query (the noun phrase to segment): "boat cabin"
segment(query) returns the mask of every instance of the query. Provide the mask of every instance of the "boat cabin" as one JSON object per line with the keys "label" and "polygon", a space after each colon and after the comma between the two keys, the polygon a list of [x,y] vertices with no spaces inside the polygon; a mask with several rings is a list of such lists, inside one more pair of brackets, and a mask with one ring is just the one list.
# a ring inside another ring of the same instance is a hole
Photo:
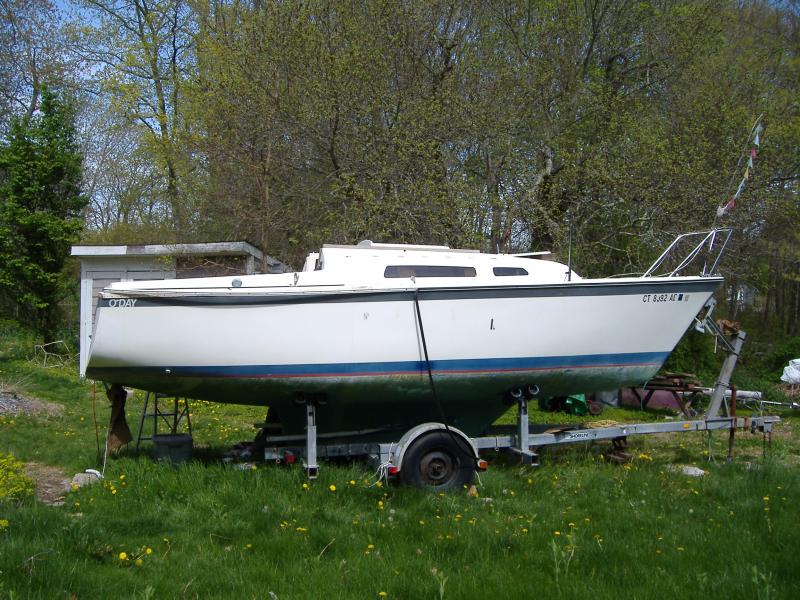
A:
{"label": "boat cabin", "polygon": [[[475,250],[452,249],[446,246],[436,246],[375,243],[367,240],[354,246],[334,245],[324,245],[320,253],[311,253],[304,264],[304,271],[322,271],[358,274],[375,281],[398,279],[457,279],[460,285],[493,285],[510,283],[513,278],[535,278],[537,282],[548,283],[568,281],[567,266],[548,259],[550,252],[538,252],[512,255],[502,254],[485,254]],[[576,280],[581,278],[573,272],[571,279]]]}

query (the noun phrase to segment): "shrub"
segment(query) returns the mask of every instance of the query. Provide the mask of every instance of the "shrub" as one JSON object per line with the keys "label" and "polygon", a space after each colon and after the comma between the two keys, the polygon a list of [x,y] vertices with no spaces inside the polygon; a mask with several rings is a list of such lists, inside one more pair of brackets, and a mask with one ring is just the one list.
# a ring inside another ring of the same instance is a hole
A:
{"label": "shrub", "polygon": [[784,367],[786,367],[790,360],[800,358],[800,337],[789,337],[774,344],[764,360],[765,374],[776,381],[781,377]]}
{"label": "shrub", "polygon": [[712,335],[697,332],[692,328],[682,339],[668,359],[664,367],[665,371],[693,373],[708,384],[715,382],[719,370],[721,358],[714,352],[714,339]]}
{"label": "shrub", "polygon": [[7,502],[22,502],[32,497],[35,490],[34,482],[24,474],[24,465],[13,456],[0,454],[0,503]]}
{"label": "shrub", "polygon": [[31,329],[24,326],[13,320],[4,318],[0,318],[0,360],[26,360],[32,356],[35,344],[39,343],[39,336],[34,333]]}

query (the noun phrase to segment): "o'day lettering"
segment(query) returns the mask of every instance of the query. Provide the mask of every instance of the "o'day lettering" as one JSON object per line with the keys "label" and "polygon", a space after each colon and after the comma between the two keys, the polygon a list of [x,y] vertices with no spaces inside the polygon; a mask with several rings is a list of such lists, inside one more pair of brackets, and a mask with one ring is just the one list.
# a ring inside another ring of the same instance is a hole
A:
{"label": "o'day lettering", "polygon": [[108,307],[134,307],[138,299],[108,299]]}

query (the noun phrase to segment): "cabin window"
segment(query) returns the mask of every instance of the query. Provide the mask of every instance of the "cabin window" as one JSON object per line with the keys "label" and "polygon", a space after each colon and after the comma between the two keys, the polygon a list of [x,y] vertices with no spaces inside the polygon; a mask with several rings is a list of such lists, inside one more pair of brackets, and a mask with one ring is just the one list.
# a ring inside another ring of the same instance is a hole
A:
{"label": "cabin window", "polygon": [[527,276],[528,274],[527,270],[523,268],[519,267],[494,267],[493,272],[495,276]]}
{"label": "cabin window", "polygon": [[476,272],[475,267],[450,266],[414,265],[392,265],[385,268],[384,275],[385,278],[435,277],[476,277]]}

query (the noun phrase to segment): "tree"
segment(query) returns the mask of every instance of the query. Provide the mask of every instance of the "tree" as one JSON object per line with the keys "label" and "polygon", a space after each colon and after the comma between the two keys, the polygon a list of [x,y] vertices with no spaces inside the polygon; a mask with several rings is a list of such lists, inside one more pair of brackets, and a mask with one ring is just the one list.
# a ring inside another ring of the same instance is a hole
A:
{"label": "tree", "polygon": [[77,105],[79,117],[75,125],[83,154],[83,189],[90,202],[85,215],[86,227],[91,236],[105,238],[114,230],[116,236],[124,231],[133,232],[134,238],[127,241],[136,241],[135,229],[147,230],[152,235],[157,230],[162,230],[156,238],[148,238],[154,242],[174,241],[174,233],[170,232],[170,205],[160,192],[161,172],[148,152],[146,141],[150,130],[138,123],[132,124],[109,107],[104,97],[85,97]]}
{"label": "tree", "polygon": [[28,321],[46,335],[52,334],[58,323],[58,304],[68,287],[68,280],[62,272],[70,247],[78,238],[82,225],[80,214],[87,201],[81,193],[81,158],[75,139],[73,110],[70,103],[43,87],[40,110],[29,118],[19,117],[12,119],[7,142],[0,147],[0,307],[11,312],[19,319]]}
{"label": "tree", "polygon": [[196,155],[203,156],[209,182],[201,223],[211,237],[245,236],[268,252],[297,262],[308,248],[323,242],[353,243],[368,237],[388,241],[462,244],[465,230],[461,217],[462,183],[450,166],[451,140],[459,91],[454,80],[469,23],[468,2],[440,1],[405,5],[381,0],[365,3],[331,3],[315,1],[278,3],[212,2],[198,14],[198,76],[190,94],[197,138]]}
{"label": "tree", "polygon": [[191,51],[193,42],[191,13],[186,0],[82,0],[78,3],[90,13],[89,23],[74,30],[74,49],[84,62],[92,67],[98,94],[108,98],[111,108],[130,121],[132,128],[143,127],[142,144],[152,161],[162,172],[162,193],[169,207],[177,238],[182,239],[187,236],[193,215],[189,200],[190,192],[183,176],[191,169],[180,150],[179,136],[182,131],[182,88],[187,70],[192,67]]}
{"label": "tree", "polygon": [[64,46],[63,30],[59,25],[60,13],[50,0],[0,0],[0,131],[7,134],[12,116],[23,114],[30,118],[38,107],[42,89],[47,81],[64,83],[70,78],[73,65],[69,65],[63,52]]}

